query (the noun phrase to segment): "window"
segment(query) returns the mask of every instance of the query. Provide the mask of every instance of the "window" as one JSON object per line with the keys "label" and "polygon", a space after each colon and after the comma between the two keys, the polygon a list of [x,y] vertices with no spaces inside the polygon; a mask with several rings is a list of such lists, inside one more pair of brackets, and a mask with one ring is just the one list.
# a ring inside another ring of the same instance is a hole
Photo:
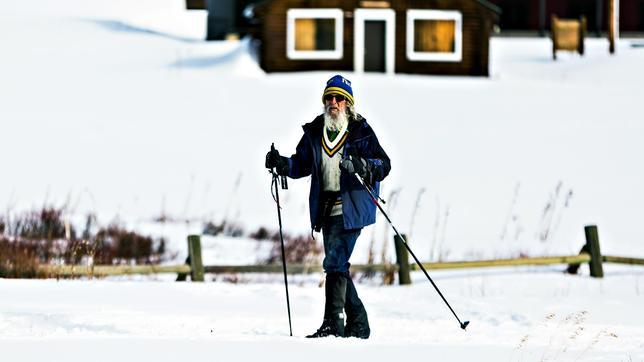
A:
{"label": "window", "polygon": [[290,59],[341,59],[343,55],[343,12],[339,9],[289,9],[287,13],[287,57]]}
{"label": "window", "polygon": [[460,12],[456,11],[432,10],[407,10],[407,59],[417,61],[450,61],[457,62],[462,60],[462,16]]}

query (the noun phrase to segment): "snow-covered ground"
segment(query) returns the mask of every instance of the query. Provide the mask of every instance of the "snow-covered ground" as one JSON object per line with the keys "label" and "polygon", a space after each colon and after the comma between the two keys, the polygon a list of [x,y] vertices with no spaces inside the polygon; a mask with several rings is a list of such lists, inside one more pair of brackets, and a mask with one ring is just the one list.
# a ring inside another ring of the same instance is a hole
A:
{"label": "snow-covered ground", "polygon": [[[134,229],[168,238],[179,261],[185,257],[185,236],[200,231],[204,220],[234,222],[253,232],[259,226],[276,227],[275,206],[270,195],[270,177],[263,168],[264,155],[273,141],[282,153],[292,152],[302,132],[299,127],[321,111],[320,94],[332,71],[266,75],[257,65],[247,42],[204,42],[205,12],[185,12],[183,0],[35,0],[0,2],[0,153],[3,157],[0,185],[0,208],[9,216],[46,204],[67,205],[68,217],[78,220],[91,211],[104,223],[117,219]],[[411,235],[411,246],[422,260],[565,254],[577,253],[584,241],[583,225],[597,223],[604,254],[644,257],[639,226],[644,207],[642,94],[644,90],[644,49],[622,39],[616,56],[609,56],[605,39],[587,39],[585,57],[563,53],[552,62],[549,39],[491,39],[491,78],[363,74],[343,73],[353,82],[358,110],[370,121],[392,160],[392,172],[382,185],[396,228]],[[0,281],[0,360],[176,360],[181,358],[219,360],[309,360],[427,358],[436,360],[537,361],[644,361],[643,272],[641,268],[608,266],[603,281],[583,276],[562,275],[561,267],[433,272],[437,282],[462,319],[473,321],[465,333],[420,273],[409,287],[383,287],[375,280],[357,286],[370,312],[373,336],[369,341],[341,340],[308,341],[301,337],[317,328],[323,311],[319,275],[292,277],[291,297],[295,338],[289,338],[281,278],[268,276],[239,283],[168,283],[165,277],[83,281]],[[266,255],[267,245],[245,239],[204,238],[204,257],[208,263],[253,263]],[[281,195],[285,228],[290,232],[308,233],[307,180],[297,180]],[[381,221],[362,232],[352,263],[364,262],[370,239],[392,251],[390,229]],[[163,213],[191,223],[151,223]]]}
{"label": "snow-covered ground", "polygon": [[446,272],[434,272],[437,283],[460,317],[472,322],[465,332],[421,274],[415,275],[412,286],[357,285],[369,313],[372,335],[369,340],[341,339],[308,340],[303,337],[318,328],[323,312],[323,289],[307,283],[290,285],[294,337],[290,338],[283,286],[278,283],[186,283],[109,281],[0,280],[0,348],[9,361],[42,361],[44,356],[52,356],[55,361],[191,360],[244,361],[321,361],[354,359],[366,361],[425,359],[446,361],[644,361],[644,317],[641,312],[644,295],[644,272],[635,273],[630,269],[614,268],[602,281],[583,276],[564,275],[551,269],[537,269]]}

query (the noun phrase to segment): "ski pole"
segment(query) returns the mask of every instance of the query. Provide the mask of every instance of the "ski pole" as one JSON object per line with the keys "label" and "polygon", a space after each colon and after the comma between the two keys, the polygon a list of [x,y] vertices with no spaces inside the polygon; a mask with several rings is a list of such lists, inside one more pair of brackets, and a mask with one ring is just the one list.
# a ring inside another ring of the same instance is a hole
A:
{"label": "ski pole", "polygon": [[[279,225],[279,229],[281,244],[281,253],[283,268],[284,280],[286,292],[287,309],[288,313],[289,323],[290,336],[293,336],[292,332],[291,319],[289,295],[288,287],[287,274],[284,242],[282,228],[281,209],[279,201],[278,182],[279,183],[277,174],[272,167],[269,172],[272,174],[272,187],[274,184],[275,198],[274,196],[277,206],[278,219]],[[287,190],[287,185],[285,181],[285,175],[282,183],[282,188]],[[273,143],[270,150],[274,150],[274,145]]]}
{"label": "ski pole", "polygon": [[468,321],[461,322],[461,321],[455,312],[441,292],[426,270],[418,259],[413,252],[409,246],[393,224],[391,220],[379,203],[376,197],[371,189],[357,173],[354,174],[362,185],[367,191],[371,197],[373,201],[385,217],[388,222],[409,253],[411,254],[415,261],[424,273],[442,299],[459,322],[461,328],[464,330],[466,329],[470,322]]}

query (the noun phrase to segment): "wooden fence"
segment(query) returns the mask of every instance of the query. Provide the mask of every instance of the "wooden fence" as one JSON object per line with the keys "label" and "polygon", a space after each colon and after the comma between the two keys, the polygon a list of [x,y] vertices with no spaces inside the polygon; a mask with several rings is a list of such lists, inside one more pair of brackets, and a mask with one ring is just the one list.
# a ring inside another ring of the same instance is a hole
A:
{"label": "wooden fence", "polygon": [[[142,274],[175,273],[178,281],[186,280],[188,275],[192,281],[203,282],[205,273],[283,273],[282,264],[266,265],[203,265],[202,261],[200,236],[191,234],[188,238],[188,245],[189,255],[185,264],[175,265],[105,265],[83,266],[73,265],[51,266],[40,266],[41,270],[50,277],[103,276]],[[601,254],[597,229],[595,225],[585,226],[586,243],[578,255],[568,256],[556,256],[525,258],[422,263],[427,270],[515,266],[567,265],[569,273],[576,273],[581,264],[588,263],[591,277],[603,278],[603,263],[616,263],[632,265],[644,265],[644,259],[616,256],[605,256]],[[395,238],[397,260],[396,264],[359,264],[350,266],[353,272],[381,272],[398,273],[399,284],[411,284],[410,272],[421,269],[415,264],[409,264],[407,254],[402,241]],[[321,265],[295,264],[287,264],[287,273],[294,274],[306,274],[323,272]]]}

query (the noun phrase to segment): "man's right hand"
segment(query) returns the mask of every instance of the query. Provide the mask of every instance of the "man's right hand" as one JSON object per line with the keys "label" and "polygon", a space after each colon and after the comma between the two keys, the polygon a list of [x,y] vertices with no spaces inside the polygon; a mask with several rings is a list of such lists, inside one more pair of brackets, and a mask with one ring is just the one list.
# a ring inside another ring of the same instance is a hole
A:
{"label": "man's right hand", "polygon": [[275,168],[277,173],[284,176],[288,175],[289,171],[289,163],[287,158],[280,155],[276,149],[272,148],[266,155],[265,166],[270,169]]}

